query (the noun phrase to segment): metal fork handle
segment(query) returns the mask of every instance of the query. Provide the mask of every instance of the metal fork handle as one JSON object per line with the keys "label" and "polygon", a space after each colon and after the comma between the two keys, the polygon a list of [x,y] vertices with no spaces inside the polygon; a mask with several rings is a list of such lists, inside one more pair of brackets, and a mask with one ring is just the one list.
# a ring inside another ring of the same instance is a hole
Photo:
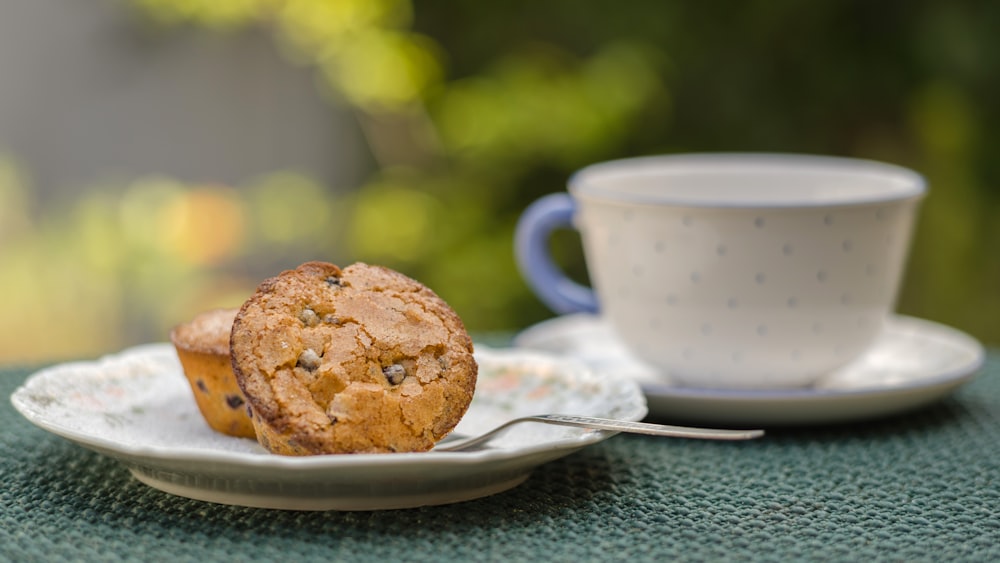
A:
{"label": "metal fork handle", "polygon": [[484,434],[436,447],[433,451],[459,451],[479,445],[490,440],[513,425],[525,422],[533,422],[593,429],[661,436],[698,439],[723,440],[746,440],[764,436],[764,430],[732,430],[663,425],[576,415],[544,414],[513,419]]}

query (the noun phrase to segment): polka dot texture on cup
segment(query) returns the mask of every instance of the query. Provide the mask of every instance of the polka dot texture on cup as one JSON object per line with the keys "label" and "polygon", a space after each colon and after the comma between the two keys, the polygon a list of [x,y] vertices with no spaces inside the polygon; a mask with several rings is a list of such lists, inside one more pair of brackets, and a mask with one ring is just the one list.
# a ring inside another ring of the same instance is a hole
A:
{"label": "polka dot texture on cup", "polygon": [[905,257],[912,216],[910,202],[856,206],[776,209],[687,208],[663,206],[582,207],[580,224],[601,226],[582,230],[595,287],[602,297],[602,309],[637,355],[659,366],[684,385],[704,387],[780,388],[805,385],[859,355],[878,332],[892,306]]}

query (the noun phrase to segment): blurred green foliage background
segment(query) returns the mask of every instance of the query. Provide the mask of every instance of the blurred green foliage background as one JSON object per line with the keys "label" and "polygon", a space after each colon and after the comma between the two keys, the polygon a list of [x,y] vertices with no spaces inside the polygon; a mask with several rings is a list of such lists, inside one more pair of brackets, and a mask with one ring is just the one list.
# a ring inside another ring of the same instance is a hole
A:
{"label": "blurred green foliage background", "polygon": [[[238,305],[260,280],[246,264],[266,265],[273,273],[308,259],[385,264],[423,281],[453,305],[473,332],[510,331],[551,316],[521,281],[512,256],[513,227],[522,209],[539,196],[562,189],[573,170],[595,161],[646,154],[700,151],[781,151],[855,156],[895,162],[921,171],[930,182],[900,303],[900,311],[954,325],[991,344],[1000,344],[1000,162],[1000,106],[994,101],[1000,89],[1000,4],[984,2],[822,0],[577,2],[568,0],[491,2],[410,0],[132,0],[122,5],[162,30],[194,28],[213,34],[265,28],[291,64],[309,66],[329,103],[349,107],[362,127],[377,166],[361,184],[339,192],[293,170],[278,171],[241,186],[186,185],[170,178],[139,178],[120,186],[82,189],[77,199],[40,214],[32,209],[30,175],[11,160],[0,160],[0,286],[17,298],[0,321],[0,357],[24,360],[99,354],[136,342],[165,339],[169,327],[208,307]],[[571,233],[559,233],[554,250],[573,276],[586,278],[579,242]]]}

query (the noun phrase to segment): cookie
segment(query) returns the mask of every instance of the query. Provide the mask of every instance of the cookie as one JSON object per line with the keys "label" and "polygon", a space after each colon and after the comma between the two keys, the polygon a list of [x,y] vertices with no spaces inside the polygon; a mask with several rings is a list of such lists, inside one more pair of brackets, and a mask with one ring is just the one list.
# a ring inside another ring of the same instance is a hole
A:
{"label": "cookie", "polygon": [[325,262],[309,262],[262,282],[236,315],[231,336],[232,369],[247,399],[259,443],[271,452],[287,455],[426,451],[454,428],[466,411],[474,393],[477,374],[472,342],[458,316],[441,298],[419,282],[387,268],[358,263],[343,269]]}
{"label": "cookie", "polygon": [[177,326],[170,333],[170,338],[175,348],[184,373],[189,382],[198,407],[203,417],[212,429],[231,436],[254,438],[255,432],[245,406],[245,398],[238,385],[231,366],[229,346],[230,332],[238,309],[219,309],[200,314],[189,322]]}

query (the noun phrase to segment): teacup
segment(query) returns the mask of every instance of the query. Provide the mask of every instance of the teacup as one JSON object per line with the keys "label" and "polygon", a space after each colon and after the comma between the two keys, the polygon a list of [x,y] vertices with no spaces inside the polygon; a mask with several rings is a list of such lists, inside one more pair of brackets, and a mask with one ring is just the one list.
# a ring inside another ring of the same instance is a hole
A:
{"label": "teacup", "polygon": [[[918,204],[927,190],[923,177],[907,168],[865,160],[787,154],[721,153],[645,157],[600,163],[584,168],[570,179],[567,192],[547,196],[531,204],[518,223],[515,247],[521,273],[542,301],[559,314],[600,311],[633,353],[682,386],[725,389],[775,389],[805,387],[862,354],[873,343],[895,304]],[[552,230],[572,225],[580,232],[593,290],[569,279],[555,264],[546,248]]]}

